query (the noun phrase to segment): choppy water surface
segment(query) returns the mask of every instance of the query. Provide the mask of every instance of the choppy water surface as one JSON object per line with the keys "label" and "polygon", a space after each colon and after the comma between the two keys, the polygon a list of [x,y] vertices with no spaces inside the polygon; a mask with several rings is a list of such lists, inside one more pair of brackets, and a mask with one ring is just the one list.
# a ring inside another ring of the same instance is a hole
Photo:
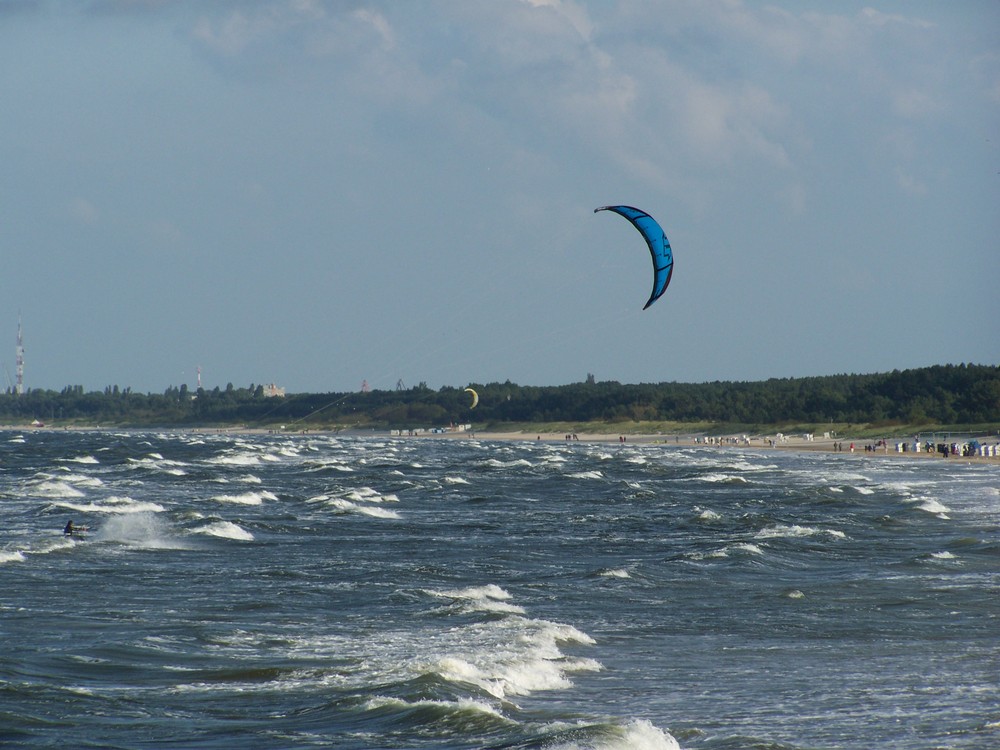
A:
{"label": "choppy water surface", "polygon": [[[655,749],[672,748],[986,748],[1000,745],[1000,467],[926,460],[665,446],[128,433],[6,432],[0,443],[0,745],[40,747],[223,747]],[[91,528],[85,539],[65,538],[60,531],[68,519]]]}

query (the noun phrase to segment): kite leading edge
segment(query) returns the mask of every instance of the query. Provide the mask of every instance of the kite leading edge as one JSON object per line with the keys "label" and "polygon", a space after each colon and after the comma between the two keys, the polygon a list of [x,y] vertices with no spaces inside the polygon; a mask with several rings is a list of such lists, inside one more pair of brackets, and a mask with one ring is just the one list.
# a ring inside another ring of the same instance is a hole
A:
{"label": "kite leading edge", "polygon": [[637,230],[641,233],[647,244],[651,254],[654,271],[653,289],[650,298],[643,307],[644,311],[663,294],[670,282],[673,268],[673,257],[671,248],[665,233],[657,222],[648,213],[630,206],[618,205],[595,208],[594,213],[607,210],[617,213],[630,221]]}

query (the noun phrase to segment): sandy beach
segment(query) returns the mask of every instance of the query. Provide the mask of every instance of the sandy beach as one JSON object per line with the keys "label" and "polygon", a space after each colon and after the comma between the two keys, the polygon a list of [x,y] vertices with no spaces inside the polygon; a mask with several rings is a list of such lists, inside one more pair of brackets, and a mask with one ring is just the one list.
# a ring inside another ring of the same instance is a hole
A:
{"label": "sandy beach", "polygon": [[[937,452],[912,451],[912,439],[908,442],[906,451],[897,450],[897,443],[902,444],[902,439],[889,438],[880,446],[876,440],[855,438],[809,438],[799,435],[762,436],[746,437],[740,435],[718,436],[709,439],[699,436],[594,432],[564,433],[513,431],[509,432],[476,430],[465,432],[452,431],[443,433],[422,432],[400,435],[412,439],[475,439],[479,440],[605,443],[626,445],[667,445],[683,447],[709,447],[721,450],[741,448],[837,453],[846,457],[865,459],[886,458],[929,460],[948,460],[953,462],[1000,463],[1000,439],[983,437],[977,438],[983,444],[996,446],[992,456],[943,455]],[[922,437],[921,442],[931,439]]]}
{"label": "sandy beach", "polygon": [[[992,455],[969,455],[951,454],[946,457],[937,451],[912,450],[913,438],[907,439],[907,451],[896,450],[904,442],[902,438],[887,438],[884,445],[873,439],[813,437],[779,434],[766,436],[724,435],[720,436],[682,435],[643,433],[580,432],[576,433],[525,431],[453,430],[438,432],[427,430],[401,431],[371,430],[335,430],[313,429],[295,430],[241,426],[163,428],[159,427],[120,427],[65,425],[0,425],[0,431],[56,431],[73,430],[124,431],[163,430],[201,434],[332,434],[357,437],[397,437],[405,439],[427,440],[538,441],[556,443],[601,443],[626,445],[667,445],[681,447],[708,447],[723,450],[741,448],[835,453],[846,457],[864,459],[889,458],[928,460],[946,460],[957,463],[1000,463],[1000,437],[982,436],[974,438],[984,445],[993,446]],[[944,442],[945,438],[932,439],[930,435],[920,435],[920,441]],[[961,445],[970,438],[948,439]]]}

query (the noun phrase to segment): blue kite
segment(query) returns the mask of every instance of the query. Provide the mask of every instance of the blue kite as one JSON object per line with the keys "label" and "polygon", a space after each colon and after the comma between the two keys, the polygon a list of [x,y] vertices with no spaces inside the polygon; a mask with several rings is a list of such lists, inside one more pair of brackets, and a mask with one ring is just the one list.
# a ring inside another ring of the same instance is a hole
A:
{"label": "blue kite", "polygon": [[614,212],[629,220],[643,236],[650,250],[654,271],[654,279],[652,293],[642,310],[647,309],[664,293],[671,280],[673,268],[673,257],[670,244],[664,232],[658,223],[648,213],[636,208],[622,205],[601,207],[594,210],[595,213],[606,210]]}

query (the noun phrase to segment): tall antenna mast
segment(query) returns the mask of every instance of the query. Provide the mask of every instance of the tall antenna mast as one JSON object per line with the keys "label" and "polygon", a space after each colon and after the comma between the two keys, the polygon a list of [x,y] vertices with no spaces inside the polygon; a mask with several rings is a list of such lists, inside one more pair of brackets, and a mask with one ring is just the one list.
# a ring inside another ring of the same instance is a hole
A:
{"label": "tall antenna mast", "polygon": [[22,395],[24,391],[24,352],[22,330],[20,311],[18,317],[17,343],[16,350],[16,377],[15,394]]}

